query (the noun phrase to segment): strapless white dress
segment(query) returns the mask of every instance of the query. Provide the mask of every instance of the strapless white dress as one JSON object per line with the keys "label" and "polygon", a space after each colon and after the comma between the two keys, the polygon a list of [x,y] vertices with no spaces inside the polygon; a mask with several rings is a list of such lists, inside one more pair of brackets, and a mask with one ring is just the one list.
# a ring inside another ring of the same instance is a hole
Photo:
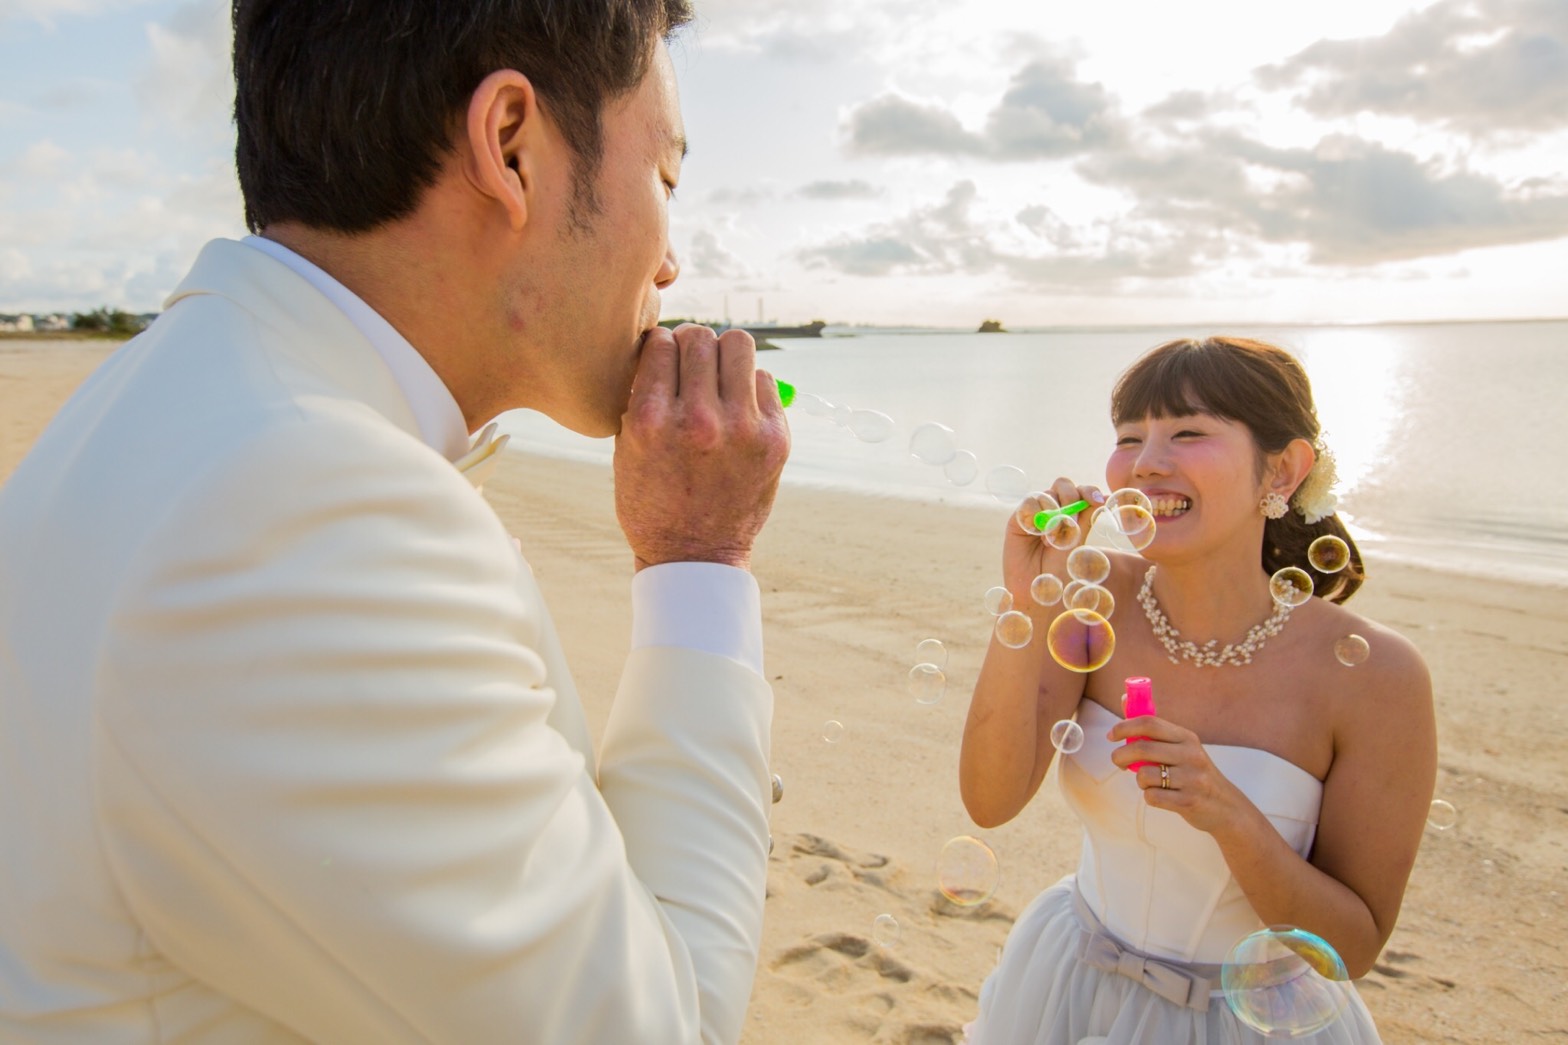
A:
{"label": "strapless white dress", "polygon": [[[979,1016],[968,1029],[970,1045],[1076,1045],[1081,1042],[1115,1045],[1211,1045],[1267,1041],[1235,1016],[1220,991],[1218,968],[1238,940],[1262,927],[1211,836],[1192,827],[1178,814],[1146,806],[1134,778],[1109,760],[1115,745],[1104,737],[1118,717],[1088,699],[1077,710],[1085,740],[1077,753],[1058,756],[1060,788],[1085,830],[1078,871],[1045,891],[1024,910],[1011,931],[999,963],[982,988]],[[1301,768],[1269,752],[1240,746],[1206,745],[1213,763],[1254,802],[1290,845],[1305,857],[1313,842],[1322,794],[1322,783]],[[1381,1040],[1361,998],[1347,985],[1348,1002],[1342,1017],[1306,1040],[1318,1045],[1363,1045]]]}

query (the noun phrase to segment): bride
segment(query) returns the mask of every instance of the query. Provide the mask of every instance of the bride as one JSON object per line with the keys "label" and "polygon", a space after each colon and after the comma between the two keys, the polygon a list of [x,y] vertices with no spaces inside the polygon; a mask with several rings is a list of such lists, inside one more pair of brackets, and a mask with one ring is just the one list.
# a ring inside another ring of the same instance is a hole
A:
{"label": "bride", "polygon": [[[1408,641],[1340,606],[1364,580],[1360,556],[1333,509],[1333,460],[1322,445],[1306,372],[1288,352],[1257,341],[1219,337],[1163,343],[1124,372],[1111,397],[1116,442],[1105,472],[1110,488],[1137,487],[1152,501],[1157,536],[1140,555],[1114,553],[1106,587],[1115,599],[1115,653],[1106,665],[1087,674],[1065,669],[1048,653],[1043,636],[1063,606],[1041,607],[1030,598],[1031,581],[1046,571],[1066,579],[1065,553],[1011,520],[1003,543],[1004,576],[1016,606],[1033,615],[1034,640],[1020,650],[992,640],[968,712],[960,760],[961,795],[974,822],[988,828],[1012,820],[1035,795],[1054,757],[1052,725],[1076,717],[1083,747],[1061,757],[1060,787],[1085,832],[1078,872],[1044,891],[1022,912],[982,993],[971,1045],[1098,1042],[1207,1043],[1263,1040],[1231,1011],[1219,989],[1219,965],[1235,943],[1266,924],[1298,926],[1328,941],[1356,979],[1368,972],[1394,927],[1427,815],[1437,766],[1430,678]],[[1377,1031],[1352,988],[1344,1012],[1314,1042],[1377,1042]],[[1318,595],[1293,609],[1271,597],[1271,574],[1288,565],[1308,571]],[[1123,680],[1134,675],[1151,679],[1157,714],[1123,720]],[[1349,564],[1332,574],[1309,563],[1308,546],[1324,534],[1340,538]],[[1100,490],[1062,479],[1050,491],[1059,502],[1106,500]],[[1336,654],[1359,645],[1365,658]]]}

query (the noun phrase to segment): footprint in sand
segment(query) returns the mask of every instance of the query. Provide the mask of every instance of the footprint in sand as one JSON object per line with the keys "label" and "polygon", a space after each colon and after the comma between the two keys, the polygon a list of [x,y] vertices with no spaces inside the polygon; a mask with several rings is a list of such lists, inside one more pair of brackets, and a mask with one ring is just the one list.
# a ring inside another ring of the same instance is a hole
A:
{"label": "footprint in sand", "polygon": [[1419,954],[1392,950],[1386,950],[1374,965],[1371,973],[1360,982],[1360,986],[1387,989],[1391,987],[1424,989],[1427,984],[1435,984],[1445,990],[1456,988],[1456,982],[1442,977],[1424,974],[1400,967],[1424,961]]}
{"label": "footprint in sand", "polygon": [[[963,1040],[962,1023],[972,1017],[984,968],[955,972],[963,964],[952,960],[955,955],[993,955],[1013,916],[993,903],[974,908],[957,907],[941,896],[928,869],[911,872],[881,854],[859,852],[812,834],[799,834],[776,846],[769,891],[771,909],[797,923],[832,926],[788,943],[764,957],[763,976],[798,1007],[831,1009],[841,1021],[843,1039],[902,1045],[955,1045]],[[900,943],[883,947],[872,939],[874,913],[887,911],[901,923]]]}

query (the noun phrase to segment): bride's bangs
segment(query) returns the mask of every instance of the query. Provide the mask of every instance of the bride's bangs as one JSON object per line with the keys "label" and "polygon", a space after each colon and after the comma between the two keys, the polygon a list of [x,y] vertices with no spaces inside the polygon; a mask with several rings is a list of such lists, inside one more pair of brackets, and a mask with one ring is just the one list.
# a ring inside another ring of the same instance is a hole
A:
{"label": "bride's bangs", "polygon": [[1225,414],[1206,398],[1197,394],[1199,388],[1212,389],[1211,383],[1215,369],[1205,357],[1201,343],[1188,338],[1162,344],[1149,352],[1125,371],[1112,391],[1111,411],[1113,424],[1140,421],[1147,417],[1163,418],[1192,416],[1198,414]]}

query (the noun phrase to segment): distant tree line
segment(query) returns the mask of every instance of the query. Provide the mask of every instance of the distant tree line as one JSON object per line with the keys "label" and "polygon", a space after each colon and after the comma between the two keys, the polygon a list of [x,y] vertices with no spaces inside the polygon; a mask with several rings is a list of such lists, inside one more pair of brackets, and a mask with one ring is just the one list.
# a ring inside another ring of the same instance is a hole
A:
{"label": "distant tree line", "polygon": [[142,331],[147,325],[142,317],[105,306],[90,312],[74,313],[71,317],[71,328],[77,331],[115,336],[132,336]]}

